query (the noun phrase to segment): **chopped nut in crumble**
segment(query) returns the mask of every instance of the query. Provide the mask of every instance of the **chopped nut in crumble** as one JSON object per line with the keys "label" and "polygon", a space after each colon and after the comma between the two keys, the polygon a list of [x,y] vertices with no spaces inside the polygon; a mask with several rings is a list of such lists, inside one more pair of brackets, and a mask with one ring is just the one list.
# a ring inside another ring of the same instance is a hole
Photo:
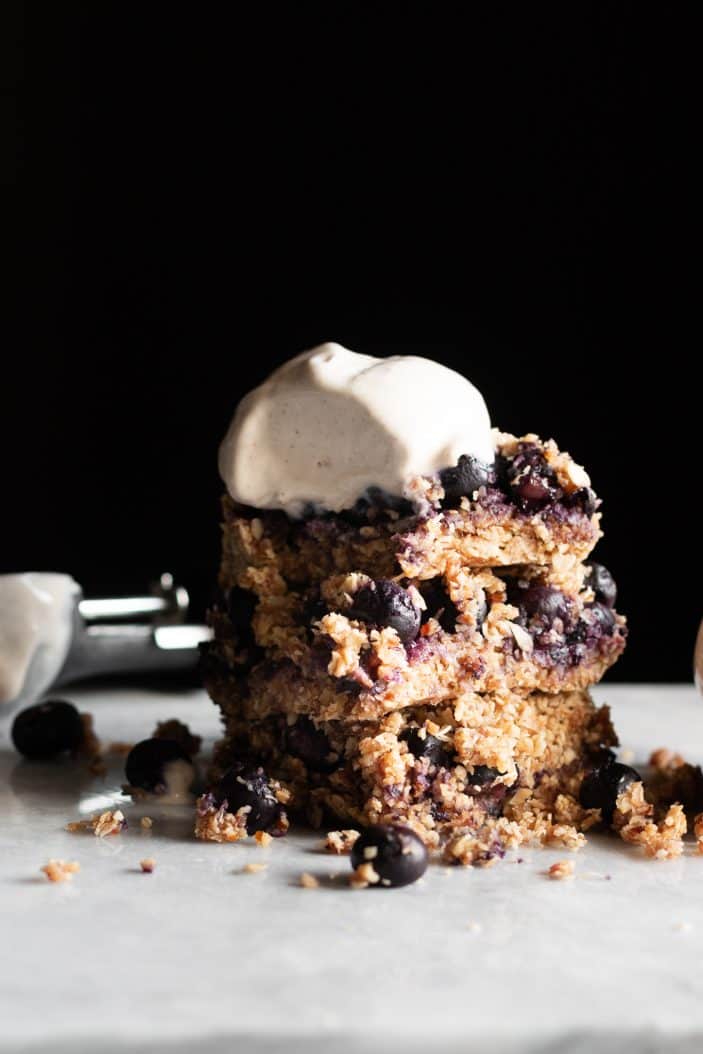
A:
{"label": "chopped nut in crumble", "polygon": [[143,829],[150,830],[153,826],[153,820],[148,816],[143,816],[140,821],[140,825]]}
{"label": "chopped nut in crumble", "polygon": [[327,852],[338,854],[345,854],[350,852],[354,844],[359,836],[359,832],[353,829],[343,829],[328,832],[325,840],[324,847]]}
{"label": "chopped nut in crumble", "polygon": [[142,872],[147,873],[151,873],[155,870],[156,862],[154,858],[146,858],[140,861],[140,865]]}
{"label": "chopped nut in crumble", "polygon": [[553,880],[564,880],[574,877],[575,866],[573,861],[569,860],[561,860],[551,865],[548,871],[548,877]]}
{"label": "chopped nut in crumble", "polygon": [[683,853],[683,836],[688,828],[683,808],[679,803],[671,805],[662,820],[657,823],[654,818],[654,806],[645,799],[643,783],[633,781],[618,798],[613,821],[613,825],[623,839],[631,844],[640,845],[647,856],[656,859],[674,859]]}
{"label": "chopped nut in crumble", "polygon": [[121,810],[109,810],[97,816],[93,816],[89,819],[71,822],[66,825],[66,830],[72,833],[83,831],[91,831],[99,838],[118,834],[127,827],[127,821]]}
{"label": "chopped nut in crumble", "polygon": [[273,840],[272,836],[263,830],[255,831],[254,838],[258,846],[264,848],[271,844]]}
{"label": "chopped nut in crumble", "polygon": [[53,883],[58,883],[72,880],[74,874],[80,870],[80,864],[75,861],[66,861],[59,859],[51,859],[40,870],[45,873],[47,879]]}
{"label": "chopped nut in crumble", "polygon": [[311,889],[319,887],[319,880],[309,873],[303,872],[300,877],[300,885],[304,888]]}

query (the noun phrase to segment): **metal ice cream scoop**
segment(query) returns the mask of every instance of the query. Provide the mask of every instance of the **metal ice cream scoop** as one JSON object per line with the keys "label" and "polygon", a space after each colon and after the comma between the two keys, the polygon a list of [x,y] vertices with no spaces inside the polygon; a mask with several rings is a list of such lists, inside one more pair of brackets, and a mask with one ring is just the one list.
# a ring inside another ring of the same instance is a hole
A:
{"label": "metal ice cream scoop", "polygon": [[28,572],[22,574],[0,575],[0,702],[33,701],[49,690],[84,678],[105,674],[158,672],[171,673],[193,669],[197,661],[199,644],[210,639],[212,633],[205,625],[185,623],[189,602],[187,590],[175,585],[171,574],[163,574],[147,595],[103,598],[84,598],[80,586],[67,574]]}

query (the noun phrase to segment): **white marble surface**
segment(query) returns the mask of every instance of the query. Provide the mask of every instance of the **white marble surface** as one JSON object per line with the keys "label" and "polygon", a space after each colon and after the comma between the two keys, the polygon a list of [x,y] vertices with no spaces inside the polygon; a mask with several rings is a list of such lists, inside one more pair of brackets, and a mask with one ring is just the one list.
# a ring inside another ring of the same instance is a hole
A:
{"label": "white marble surface", "polygon": [[[303,869],[321,877],[348,873],[348,860],[319,854],[315,836],[298,833],[264,851],[248,844],[225,846],[196,843],[191,837],[188,810],[126,807],[132,824],[123,835],[105,840],[64,832],[64,823],[99,808],[120,785],[119,766],[103,781],[89,779],[72,765],[33,765],[19,760],[10,747],[8,715],[0,714],[0,1052],[114,1052],[296,1052],[458,1051],[637,1052],[702,1050],[703,1040],[703,858],[690,854],[676,862],[650,862],[614,839],[596,836],[576,858],[577,876],[572,882],[549,882],[542,872],[565,851],[527,850],[522,864],[506,861],[487,871],[431,867],[421,883],[399,890],[349,891],[340,880],[309,891],[296,885]],[[656,745],[678,747],[692,760],[703,761],[703,703],[691,688],[604,686],[596,694],[612,704],[623,745],[641,762]],[[103,738],[135,740],[149,734],[157,719],[177,715],[210,738],[218,730],[214,711],[201,694],[163,695],[105,690],[70,693],[84,709],[91,709]],[[37,870],[51,856],[79,860],[82,869],[72,883],[51,886]],[[244,875],[241,867],[250,860],[269,864],[265,873]],[[151,834],[141,831],[137,818],[146,810],[156,819]],[[142,875],[138,861],[154,855],[158,870]]]}

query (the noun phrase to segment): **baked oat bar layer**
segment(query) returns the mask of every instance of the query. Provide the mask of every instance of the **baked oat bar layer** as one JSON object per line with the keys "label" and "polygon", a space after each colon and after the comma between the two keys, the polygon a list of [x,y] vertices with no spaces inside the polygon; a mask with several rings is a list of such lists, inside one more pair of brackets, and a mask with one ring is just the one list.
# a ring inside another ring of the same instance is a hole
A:
{"label": "baked oat bar layer", "polygon": [[[432,848],[440,847],[463,862],[502,854],[505,847],[529,840],[579,843],[578,827],[587,827],[592,820],[578,804],[578,791],[585,772],[604,749],[617,742],[606,707],[596,708],[586,692],[521,697],[509,692],[484,696],[468,692],[438,707],[419,706],[387,715],[378,722],[317,721],[280,715],[253,722],[231,713],[226,722],[226,736],[215,751],[213,787],[229,766],[246,758],[247,765],[260,765],[284,792],[287,810],[319,827],[324,819],[348,826],[395,822],[411,825]],[[223,807],[212,795],[201,802],[201,814]]]}
{"label": "baked oat bar layer", "polygon": [[417,703],[435,703],[458,694],[463,689],[561,692],[580,689],[598,681],[623,650],[626,633],[625,620],[610,607],[615,597],[592,585],[592,568],[564,560],[557,567],[468,569],[452,559],[441,576],[430,580],[372,579],[358,571],[331,576],[305,589],[291,590],[281,575],[271,569],[262,575],[252,568],[227,590],[209,615],[216,634],[204,675],[209,692],[225,711],[245,696],[249,717],[258,718],[277,712],[310,714],[323,719],[351,718],[369,720]]}
{"label": "baked oat bar layer", "polygon": [[352,509],[336,514],[312,514],[300,520],[292,520],[281,512],[257,510],[236,505],[227,497],[224,501],[222,584],[233,584],[254,571],[274,570],[292,588],[317,582],[333,574],[355,570],[377,578],[402,575],[423,580],[443,575],[452,561],[467,567],[558,564],[562,558],[577,562],[587,558],[601,535],[597,500],[584,470],[551,441],[543,442],[531,435],[520,438],[499,434],[495,468],[484,471],[462,464],[436,477],[419,477],[412,482],[406,500],[371,492]]}

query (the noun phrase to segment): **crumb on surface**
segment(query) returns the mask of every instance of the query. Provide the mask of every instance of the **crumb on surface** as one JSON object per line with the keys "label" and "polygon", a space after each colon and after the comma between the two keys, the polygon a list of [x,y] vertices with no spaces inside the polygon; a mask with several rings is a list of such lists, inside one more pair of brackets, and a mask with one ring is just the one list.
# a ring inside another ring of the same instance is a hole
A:
{"label": "crumb on surface", "polygon": [[550,866],[547,873],[549,878],[553,880],[564,880],[574,877],[575,867],[573,860],[562,860],[556,862]]}
{"label": "crumb on surface", "polygon": [[654,817],[654,806],[645,799],[644,786],[641,782],[632,782],[618,798],[614,815],[613,825],[623,839],[629,843],[641,846],[647,856],[653,859],[674,859],[683,853],[683,837],[687,829],[687,823],[683,807],[678,803],[672,804],[658,823]]}
{"label": "crumb on surface", "polygon": [[153,827],[153,821],[151,817],[147,816],[143,816],[140,821],[140,825],[143,829],[148,830]]}
{"label": "crumb on surface", "polygon": [[74,874],[80,870],[80,864],[75,861],[66,861],[59,859],[50,859],[47,864],[40,869],[46,876],[49,881],[53,883],[59,883],[72,880]]}
{"label": "crumb on surface", "polygon": [[683,757],[667,748],[660,747],[652,752],[649,759],[649,765],[658,770],[667,770],[679,768],[685,764]]}
{"label": "crumb on surface", "polygon": [[202,742],[202,737],[193,734],[187,725],[176,718],[157,723],[152,738],[173,740],[179,744],[190,757],[194,757],[199,752]]}
{"label": "crumb on surface", "polygon": [[352,829],[342,829],[327,832],[324,847],[326,851],[337,855],[350,853],[353,846],[359,836],[359,831]]}
{"label": "crumb on surface", "polygon": [[147,873],[151,873],[155,870],[156,862],[154,858],[146,858],[141,860],[140,861],[140,867],[142,872]]}
{"label": "crumb on surface", "polygon": [[72,833],[83,831],[91,831],[99,838],[118,834],[127,827],[127,820],[120,809],[104,811],[97,816],[93,815],[89,819],[71,822],[66,825],[66,830]]}
{"label": "crumb on surface", "polygon": [[246,837],[246,820],[250,807],[244,806],[234,814],[228,813],[223,805],[217,805],[211,794],[205,794],[198,800],[196,810],[195,837],[201,840],[222,843],[236,842]]}
{"label": "crumb on surface", "polygon": [[697,852],[703,855],[703,813],[696,815],[694,819],[693,829],[697,844]]}
{"label": "crumb on surface", "polygon": [[319,888],[319,882],[317,878],[308,872],[302,872],[299,882],[301,887],[308,889]]}
{"label": "crumb on surface", "polygon": [[371,862],[366,862],[359,865],[353,872],[349,879],[349,883],[352,888],[357,889],[366,888],[371,885],[377,885],[380,881],[380,877],[374,868]]}
{"label": "crumb on surface", "polygon": [[260,863],[252,862],[244,865],[241,872],[249,874],[254,874],[262,872],[266,870],[269,864],[264,863]]}
{"label": "crumb on surface", "polygon": [[269,846],[273,840],[272,836],[265,831],[261,830],[255,832],[254,839],[257,845],[262,848]]}

